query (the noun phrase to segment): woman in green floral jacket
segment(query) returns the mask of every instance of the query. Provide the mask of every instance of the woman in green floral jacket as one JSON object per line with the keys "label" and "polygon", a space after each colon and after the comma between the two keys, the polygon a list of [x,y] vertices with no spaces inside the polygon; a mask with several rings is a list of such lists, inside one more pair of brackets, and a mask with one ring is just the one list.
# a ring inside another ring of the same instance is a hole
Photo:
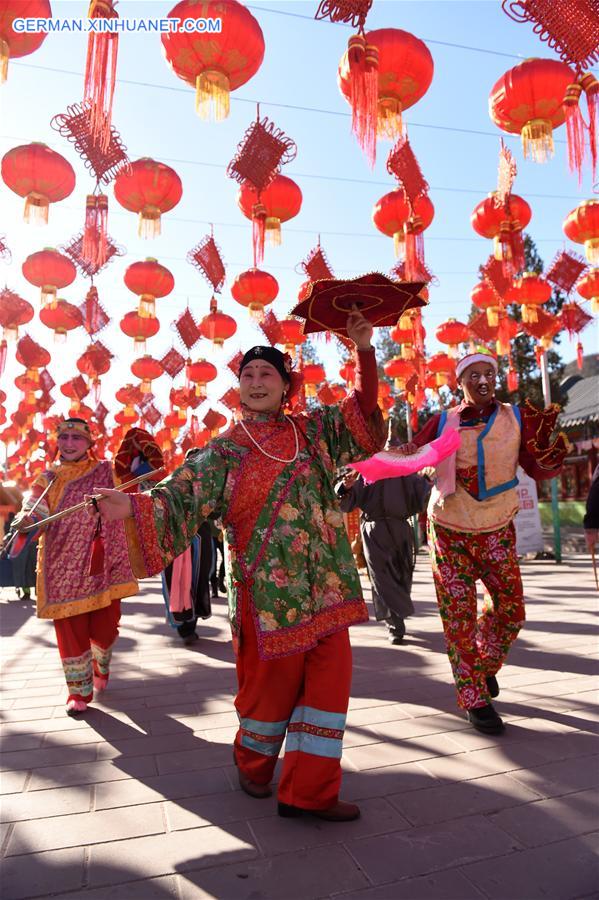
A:
{"label": "woman in green floral jacket", "polygon": [[241,787],[253,797],[268,797],[276,759],[287,734],[284,764],[278,792],[280,815],[294,816],[306,811],[330,820],[347,820],[359,816],[359,807],[338,800],[342,743],[351,679],[351,651],[347,627],[369,618],[333,486],[336,468],[379,451],[384,443],[384,429],[377,403],[376,360],[370,342],[373,327],[356,311],[348,318],[348,333],[357,345],[356,390],[338,406],[298,415],[287,415],[282,411],[297,382],[288,357],[272,347],[256,347],[246,353],[239,368],[243,419],[149,492],[130,496],[106,491],[99,510],[106,519],[127,517],[133,568],[141,578],[158,572],[187,547],[202,521],[209,515],[222,519],[226,534],[229,611],[236,657],[239,689],[235,702],[240,722],[234,750]]}

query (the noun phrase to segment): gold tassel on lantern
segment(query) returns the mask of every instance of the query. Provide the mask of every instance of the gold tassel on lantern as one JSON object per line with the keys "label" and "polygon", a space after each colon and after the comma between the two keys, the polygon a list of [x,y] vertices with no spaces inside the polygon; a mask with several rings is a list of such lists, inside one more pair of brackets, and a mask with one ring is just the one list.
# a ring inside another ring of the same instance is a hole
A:
{"label": "gold tassel on lantern", "polygon": [[134,339],[134,356],[140,356],[145,355],[146,351],[146,340],[144,337],[136,336]]}
{"label": "gold tassel on lantern", "polygon": [[406,248],[405,235],[403,231],[398,231],[393,234],[394,249],[395,257],[400,260],[404,260],[405,256]]}
{"label": "gold tassel on lantern", "polygon": [[154,295],[148,294],[141,294],[138,307],[138,313],[141,318],[155,318],[155,299]]}
{"label": "gold tassel on lantern", "polygon": [[266,217],[265,224],[265,234],[270,246],[275,246],[281,245],[282,241],[281,232],[281,219],[275,216]]}
{"label": "gold tassel on lantern", "polygon": [[27,194],[24,211],[24,221],[29,224],[44,225],[48,224],[49,206],[49,202],[48,198],[41,194],[34,192]]}
{"label": "gold tassel on lantern", "polygon": [[490,327],[497,327],[499,322],[499,311],[497,307],[488,307],[486,311],[487,319],[488,323]]}
{"label": "gold tassel on lantern", "polygon": [[377,115],[377,136],[383,138],[395,141],[403,134],[402,109],[401,101],[397,98],[381,96],[378,98]]}
{"label": "gold tassel on lantern", "polygon": [[65,329],[61,328],[54,329],[54,335],[53,339],[55,344],[62,344],[66,343],[67,333]]}
{"label": "gold tassel on lantern", "polygon": [[530,157],[534,162],[540,163],[544,163],[553,157],[554,151],[554,145],[552,131],[552,125],[550,121],[545,119],[532,119],[525,124],[521,132],[522,146],[525,159]]}
{"label": "gold tassel on lantern", "polygon": [[57,292],[56,287],[51,285],[44,285],[41,289],[41,307],[56,308]]}
{"label": "gold tassel on lantern", "polygon": [[599,266],[599,238],[592,238],[584,241],[585,253],[587,259],[592,266]]}
{"label": "gold tassel on lantern", "polygon": [[229,117],[230,107],[230,84],[228,76],[224,73],[213,69],[208,69],[196,76],[196,101],[195,106],[197,114],[204,120],[221,121]]}
{"label": "gold tassel on lantern", "polygon": [[161,234],[161,212],[159,208],[154,206],[146,206],[139,212],[138,232],[138,236],[144,239],[155,238]]}
{"label": "gold tassel on lantern", "polygon": [[259,201],[252,206],[252,236],[253,248],[254,268],[263,263],[267,217],[267,211],[265,206]]}
{"label": "gold tassel on lantern", "polygon": [[264,317],[264,308],[262,304],[255,302],[251,302],[248,307],[249,313],[252,320],[257,323],[263,321]]}
{"label": "gold tassel on lantern", "polygon": [[8,68],[8,64],[10,56],[10,48],[6,41],[0,38],[0,85],[7,81]]}

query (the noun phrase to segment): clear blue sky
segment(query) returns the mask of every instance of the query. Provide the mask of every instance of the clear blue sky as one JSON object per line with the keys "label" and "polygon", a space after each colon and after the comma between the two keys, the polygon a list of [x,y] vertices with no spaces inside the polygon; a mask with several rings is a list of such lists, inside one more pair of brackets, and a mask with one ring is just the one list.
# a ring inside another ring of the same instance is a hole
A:
{"label": "clear blue sky", "polygon": [[[392,241],[377,233],[371,222],[372,206],[394,184],[384,167],[390,144],[380,141],[376,168],[373,173],[351,135],[348,107],[335,85],[337,64],[351,31],[343,26],[313,20],[317,1],[248,4],[265,32],[266,60],[256,76],[232,96],[230,119],[222,123],[205,123],[195,115],[193,91],[171,73],[163,58],[159,36],[138,33],[121,36],[113,124],[119,130],[132,160],[149,155],[174,167],[184,181],[182,203],[163,218],[162,236],[151,242],[137,238],[135,214],[125,212],[110,195],[109,232],[127,251],[127,256],[114,262],[96,279],[101,299],[113,321],[98,337],[116,354],[111,371],[103,380],[103,403],[115,410],[114,390],[130,380],[131,343],[117,328],[122,315],[136,306],[136,299],[123,284],[123,271],[131,262],[153,255],[170,268],[177,282],[173,295],[156,303],[162,331],[148,345],[148,352],[160,358],[176,339],[170,324],[188,303],[197,319],[207,312],[210,293],[202,278],[185,260],[186,252],[206,234],[212,221],[227,265],[227,282],[220,301],[222,309],[236,317],[240,328],[220,358],[209,345],[195,347],[194,356],[204,355],[221,365],[238,349],[260,341],[261,332],[249,323],[247,312],[232,299],[229,287],[237,273],[251,266],[251,228],[235,203],[236,185],[225,176],[225,168],[260,102],[262,111],[298,143],[298,156],[283,172],[296,179],[305,197],[300,215],[283,228],[283,246],[268,249],[264,267],[278,279],[281,291],[273,309],[281,317],[292,307],[302,278],[297,265],[316,242],[318,233],[337,276],[352,276],[373,270],[388,271],[394,262]],[[472,232],[469,215],[476,203],[495,187],[500,133],[488,118],[487,97],[493,82],[522,57],[551,55],[526,26],[514,23],[502,12],[500,2],[402,2],[374,0],[367,27],[400,27],[426,41],[434,59],[435,75],[427,96],[405,114],[410,138],[428,183],[437,214],[425,237],[427,263],[439,279],[425,314],[429,353],[438,349],[433,330],[450,315],[465,319],[470,306],[469,293],[492,245]],[[11,265],[0,264],[0,279],[39,308],[38,291],[23,279],[20,266],[28,253],[65,242],[82,227],[85,196],[92,184],[71,146],[49,127],[50,118],[81,98],[86,46],[85,34],[49,34],[39,52],[10,64],[8,81],[0,90],[0,153],[22,143],[42,140],[67,157],[77,172],[77,187],[69,199],[51,207],[49,227],[37,228],[21,223],[22,201],[0,182],[0,234],[5,234],[14,257]],[[561,225],[566,214],[593,190],[589,176],[580,189],[566,168],[564,128],[556,131],[556,155],[544,166],[523,161],[519,139],[507,138],[520,166],[515,190],[530,202],[534,215],[529,230],[546,264],[565,243]],[[88,341],[82,330],[70,334],[67,344],[57,348],[37,316],[27,330],[53,353],[50,370],[58,385],[77,374],[74,362]],[[165,16],[174,3],[121,1],[118,6],[121,17]],[[86,16],[87,2],[51,2],[54,18]],[[62,294],[70,302],[81,303],[88,283],[80,278]],[[159,408],[165,413],[170,379],[166,375],[154,384]],[[227,369],[209,395],[214,401],[234,382]],[[597,349],[597,322],[583,334],[586,353]],[[340,360],[333,350],[325,352],[329,375],[336,378]],[[3,380],[7,387],[21,370],[11,358]],[[562,344],[565,361],[573,358],[576,350],[566,337]],[[69,404],[56,387],[57,411],[66,412]],[[12,386],[7,411],[15,409],[19,394]]]}

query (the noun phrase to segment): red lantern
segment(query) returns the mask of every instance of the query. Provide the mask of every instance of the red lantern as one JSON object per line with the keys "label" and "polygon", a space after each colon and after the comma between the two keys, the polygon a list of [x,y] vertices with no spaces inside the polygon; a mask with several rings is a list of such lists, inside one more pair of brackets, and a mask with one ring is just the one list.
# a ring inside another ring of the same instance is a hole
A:
{"label": "red lantern", "polygon": [[134,352],[138,355],[145,354],[146,340],[156,335],[161,327],[158,318],[152,318],[142,317],[135,311],[126,314],[120,322],[120,328],[126,335],[134,339]]}
{"label": "red lantern", "polygon": [[130,211],[139,213],[138,235],[144,238],[152,238],[161,234],[161,215],[173,209],[180,201],[182,194],[182,182],[173,168],[149,158],[141,158],[131,164],[130,169],[122,171],[116,178],[114,184],[115,197],[121,206]]}
{"label": "red lantern", "polygon": [[456,364],[455,359],[443,352],[439,352],[430,357],[426,364],[427,369],[430,374],[434,376],[436,387],[438,387],[449,384],[455,378],[455,368]]}
{"label": "red lantern", "polygon": [[517,303],[521,305],[522,319],[523,323],[534,323],[537,319],[537,307],[541,306],[550,299],[552,292],[551,284],[534,272],[526,272],[520,277],[515,279],[514,283],[506,292],[505,298],[507,303]]}
{"label": "red lantern", "polygon": [[125,406],[124,408],[116,413],[114,417],[117,424],[124,426],[130,427],[137,423],[139,416],[136,410],[130,406]]}
{"label": "red lantern", "polygon": [[28,282],[41,289],[41,300],[42,306],[55,301],[58,290],[67,287],[75,280],[77,273],[76,267],[68,257],[51,248],[46,248],[28,256],[22,266],[23,275]]}
{"label": "red lantern", "polygon": [[52,14],[49,0],[4,0],[0,6],[0,84],[5,83],[7,76],[9,59],[19,58],[33,53],[41,46],[47,35],[45,31],[30,32],[26,31],[20,32],[14,30],[13,25],[15,18],[36,19],[52,19]]}
{"label": "red lantern", "polygon": [[4,342],[18,339],[18,328],[27,323],[33,319],[34,313],[34,309],[32,305],[14,292],[7,288],[0,291],[0,326],[3,330],[2,338]]}
{"label": "red lantern", "polygon": [[477,308],[486,311],[488,321],[490,326],[497,326],[499,319],[499,312],[502,306],[501,299],[491,284],[487,280],[482,280],[471,290],[471,301]]}
{"label": "red lantern", "polygon": [[306,397],[316,397],[317,393],[316,386],[320,384],[326,380],[326,375],[322,365],[314,363],[306,363],[302,366],[301,373],[304,379],[305,391]]}
{"label": "red lantern", "polygon": [[277,280],[270,274],[255,267],[239,274],[231,286],[231,293],[234,299],[242,305],[248,307],[252,318],[262,320],[264,312],[264,307],[275,300],[280,289]]}
{"label": "red lantern", "polygon": [[439,342],[449,345],[449,356],[457,357],[458,350],[458,345],[468,341],[470,332],[468,326],[454,318],[449,318],[446,322],[442,323],[436,330],[436,337]]}
{"label": "red lantern", "polygon": [[339,371],[339,376],[346,382],[348,389],[352,389],[355,383],[355,375],[356,365],[353,359],[347,359],[341,367]]}
{"label": "red lantern", "polygon": [[100,387],[101,389],[100,377],[108,372],[110,368],[112,355],[102,344],[96,344],[92,343],[77,360],[76,364],[79,371],[90,379],[94,397],[94,402],[97,404],[100,398]]}
{"label": "red lantern", "polygon": [[234,318],[218,310],[215,302],[214,307],[209,314],[202,318],[199,324],[199,330],[202,336],[210,340],[215,347],[223,348],[224,341],[235,335],[237,329],[237,325]]}
{"label": "red lantern", "polygon": [[149,355],[144,355],[135,360],[131,365],[131,371],[133,375],[141,380],[141,390],[142,394],[150,393],[153,381],[162,375],[164,371],[160,362]]}
{"label": "red lantern", "polygon": [[432,223],[434,216],[434,206],[427,194],[420,194],[414,202],[412,214],[403,188],[396,188],[381,198],[374,207],[372,216],[373,222],[379,231],[394,239],[394,247],[396,256],[405,260],[409,252],[411,260],[416,251],[412,246],[416,240]]}
{"label": "red lantern", "polygon": [[244,182],[239,191],[237,197],[238,206],[246,217],[251,220],[257,215],[265,215],[265,236],[271,245],[281,245],[281,223],[288,221],[299,213],[302,203],[302,193],[299,187],[291,178],[278,174],[266,188],[259,194],[250,182]]}
{"label": "red lantern", "polygon": [[[377,136],[396,140],[403,132],[402,113],[421,99],[431,85],[434,69],[434,63],[426,44],[408,32],[393,27],[366,32],[362,39],[366,52],[371,54],[374,47],[374,59],[378,58],[378,70],[376,128]],[[351,103],[353,94],[351,74],[351,47],[340,60],[338,75],[338,84],[343,95]]]}
{"label": "red lantern", "polygon": [[83,317],[81,312],[78,307],[59,297],[52,306],[45,306],[40,311],[40,319],[44,325],[54,331],[54,339],[56,343],[61,343],[65,341],[67,336],[67,332],[75,329],[83,325]]}
{"label": "red lantern", "polygon": [[304,344],[307,339],[303,331],[303,322],[292,317],[283,318],[279,323],[279,338],[277,342],[284,345],[285,351],[295,358],[298,346]]}
{"label": "red lantern", "polygon": [[593,267],[599,265],[599,200],[594,200],[583,201],[578,207],[568,214],[563,225],[563,231],[570,240],[576,243],[584,244],[586,258]]}
{"label": "red lantern", "polygon": [[508,133],[521,134],[524,156],[529,156],[536,162],[546,162],[553,154],[553,129],[565,123],[566,113],[563,105],[567,89],[576,79],[575,73],[564,63],[550,59],[527,59],[501,76],[492,88],[489,98],[489,112],[491,118],[499,128]]}
{"label": "red lantern", "polygon": [[48,224],[49,203],[63,200],[71,194],[75,186],[75,173],[69,162],[63,157],[42,143],[35,142],[30,144],[16,147],[8,151],[1,160],[1,174],[5,183],[15,194],[26,198],[24,213],[24,218],[27,223]]}
{"label": "red lantern", "polygon": [[415,337],[411,321],[408,317],[404,317],[408,320],[407,323],[408,327],[402,327],[402,321],[390,330],[390,339],[401,346],[400,355],[405,359],[412,359],[416,356],[414,347]]}
{"label": "red lantern", "polygon": [[175,282],[171,272],[154,258],[148,257],[144,261],[132,263],[125,271],[124,280],[127,287],[140,298],[138,312],[141,317],[155,317],[155,300],[166,296],[172,292]]}
{"label": "red lantern", "polygon": [[194,0],[181,0],[168,14],[168,18],[176,18],[182,21],[196,19],[220,19],[222,24],[219,32],[204,33],[183,31],[179,28],[161,36],[165,56],[170,67],[178,77],[196,88],[196,110],[202,118],[220,120],[228,117],[230,93],[246,83],[256,74],[263,60],[265,47],[263,34],[257,21],[247,8],[235,0],[205,0],[200,5]]}
{"label": "red lantern", "polygon": [[401,391],[405,390],[407,381],[413,377],[416,371],[413,362],[398,356],[385,363],[383,367],[385,374],[389,377],[394,379],[394,383],[396,390]]}
{"label": "red lantern", "polygon": [[590,300],[592,312],[599,315],[599,268],[596,267],[589,270],[586,274],[581,277],[576,286],[577,292],[586,300]]}
{"label": "red lantern", "polygon": [[531,208],[525,200],[516,194],[510,194],[507,206],[499,201],[497,192],[492,192],[476,206],[471,216],[471,224],[475,232],[483,237],[494,240],[494,257],[504,263],[504,268],[512,275],[524,266],[524,254],[523,231],[530,222],[532,215]]}
{"label": "red lantern", "polygon": [[143,398],[139,387],[132,384],[127,384],[117,390],[115,394],[115,398],[118,402],[130,407],[140,403]]}
{"label": "red lantern", "polygon": [[195,392],[197,397],[205,397],[207,384],[215,379],[218,373],[216,367],[211,363],[203,359],[200,359],[195,362],[187,361],[186,368],[186,381],[195,383]]}

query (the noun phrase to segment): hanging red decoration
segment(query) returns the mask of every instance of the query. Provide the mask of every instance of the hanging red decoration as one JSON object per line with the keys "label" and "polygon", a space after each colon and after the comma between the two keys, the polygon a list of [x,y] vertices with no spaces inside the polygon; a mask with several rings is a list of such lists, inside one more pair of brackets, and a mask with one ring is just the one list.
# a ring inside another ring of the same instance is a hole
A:
{"label": "hanging red decoration", "polygon": [[177,173],[169,166],[146,157],[131,163],[130,170],[119,173],[114,181],[114,193],[118,203],[126,209],[139,214],[138,235],[143,238],[153,238],[161,234],[161,215],[175,208],[182,196],[182,183]]}
{"label": "hanging red decoration", "polygon": [[65,341],[67,336],[67,332],[75,329],[83,325],[83,319],[80,309],[74,305],[59,297],[54,304],[43,307],[40,311],[40,319],[45,326],[53,330],[54,334],[54,339],[56,343],[61,343]]}
{"label": "hanging red decoration", "polygon": [[264,223],[265,237],[271,245],[281,245],[281,223],[288,221],[300,212],[302,201],[302,194],[300,188],[292,179],[279,174],[275,176],[269,185],[259,194],[251,184],[246,181],[241,187],[237,196],[237,202],[240,209],[247,218],[253,221],[255,215],[264,215],[265,219]]}
{"label": "hanging red decoration", "polygon": [[87,376],[91,384],[95,404],[98,405],[100,396],[101,383],[100,378],[109,371],[113,354],[100,342],[98,341],[90,344],[81,356],[77,359],[76,363],[77,367],[81,374]]}
{"label": "hanging red decoration", "polygon": [[85,236],[82,232],[73,238],[69,243],[61,247],[65,254],[69,256],[84,276],[92,278],[96,275],[115,257],[121,256],[125,255],[125,249],[117,245],[108,234],[106,234],[104,256],[104,262],[99,258],[91,260],[86,256],[83,249]]}
{"label": "hanging red decoration", "polygon": [[376,228],[385,235],[393,238],[396,258],[402,255],[400,249],[405,242],[404,227],[410,213],[410,206],[403,188],[397,187],[379,199],[373,208],[372,220]]}
{"label": "hanging red decoration", "polygon": [[10,289],[6,287],[0,291],[0,327],[2,327],[2,339],[4,346],[8,340],[16,340],[18,336],[19,327],[26,324],[32,320],[34,316],[34,309],[32,305]]}
{"label": "hanging red decoration", "polygon": [[599,17],[595,0],[503,0],[503,9],[514,20],[520,22],[534,22],[534,31],[543,42],[558,53],[562,62],[569,64],[577,74],[577,81],[568,85],[564,101],[567,119],[569,160],[572,169],[577,169],[580,178],[584,151],[585,126],[578,106],[582,91],[586,94],[589,117],[589,142],[594,172],[597,159],[597,117],[599,109],[599,83],[588,69],[599,59]]}
{"label": "hanging red decoration", "polygon": [[[113,31],[100,23],[98,30],[89,30],[86,65],[84,80],[84,103],[90,104],[93,141],[104,151],[109,146],[113,99],[116,80],[116,72],[118,49],[118,29]],[[101,20],[118,19],[113,0],[91,0],[88,11],[88,18]]]}
{"label": "hanging red decoration", "polygon": [[230,93],[248,82],[258,71],[263,61],[265,46],[263,34],[258,22],[249,10],[236,0],[205,0],[200,4],[192,0],[181,0],[168,14],[168,18],[175,18],[181,21],[197,19],[218,19],[222,22],[220,30],[209,34],[187,31],[178,28],[161,36],[165,57],[171,69],[178,77],[194,87],[196,91],[196,112],[204,119],[222,120],[229,115]]}
{"label": "hanging red decoration", "polygon": [[100,302],[97,289],[92,285],[88,291],[84,300],[80,305],[79,309],[82,315],[82,322],[83,326],[89,335],[93,336],[101,331],[111,320],[105,311]]}
{"label": "hanging red decoration", "polygon": [[304,260],[300,264],[300,266],[307,276],[310,281],[333,278],[334,276],[333,270],[329,263],[325,253],[321,246],[319,237],[316,247],[312,249]]}
{"label": "hanging red decoration", "polygon": [[69,399],[81,401],[89,394],[89,388],[84,379],[79,375],[63,384],[60,388],[61,393]]}
{"label": "hanging red decoration", "polygon": [[554,337],[562,328],[559,317],[539,307],[536,311],[537,315],[536,321],[523,323],[523,328],[526,333],[534,337],[540,342],[544,349],[549,349]]}
{"label": "hanging red decoration", "polygon": [[110,127],[108,145],[103,147],[95,140],[93,120],[94,115],[91,101],[69,105],[65,113],[54,116],[50,123],[52,128],[71,143],[78,154],[83,160],[86,168],[94,178],[97,185],[101,184],[108,185],[121,172],[129,168],[130,163],[120,135],[114,127]]}
{"label": "hanging red decoration", "polygon": [[27,257],[22,266],[22,274],[28,282],[41,289],[41,300],[42,306],[55,303],[57,292],[73,283],[77,274],[75,266],[69,258],[52,248],[44,248],[44,250],[33,253]]}
{"label": "hanging red decoration", "polygon": [[305,343],[307,339],[303,332],[303,322],[293,317],[288,317],[283,319],[279,323],[279,334],[277,342],[283,345],[285,350],[294,359],[297,352],[297,347]]}
{"label": "hanging red decoration", "polygon": [[450,356],[456,357],[458,352],[458,344],[467,342],[469,337],[469,329],[467,325],[453,318],[450,318],[437,327],[435,334],[438,341],[449,345],[449,352]]}
{"label": "hanging red decoration", "polygon": [[396,140],[403,132],[402,113],[421,99],[427,91],[432,81],[434,69],[434,62],[426,44],[408,32],[393,28],[385,28],[358,34],[351,39],[347,50],[339,63],[338,82],[341,91],[352,107],[352,127],[372,166],[376,160],[376,136]]}
{"label": "hanging red decoration", "polygon": [[194,362],[187,360],[185,371],[187,383],[195,383],[195,388],[196,396],[201,397],[206,397],[206,385],[215,379],[218,373],[216,367],[211,363],[202,358]]}
{"label": "hanging red decoration", "polygon": [[0,6],[0,84],[4,83],[7,79],[9,60],[26,56],[36,51],[41,46],[47,35],[46,31],[42,30],[34,32],[24,31],[15,31],[13,25],[15,18],[48,19],[52,18],[51,8],[49,0],[4,0]]}
{"label": "hanging red decoration", "polygon": [[174,324],[177,332],[182,342],[189,352],[201,337],[201,333],[197,324],[188,307],[179,317]]}
{"label": "hanging red decoration", "polygon": [[477,284],[471,291],[471,299],[473,304],[478,308],[486,311],[488,321],[491,326],[497,326],[499,319],[499,313],[502,306],[502,301],[493,287],[485,278]]}
{"label": "hanging red decoration", "polygon": [[512,280],[511,276],[508,276],[504,270],[504,263],[500,260],[496,259],[492,254],[480,268],[481,274],[493,287],[501,299],[503,299],[508,288],[511,286]]}
{"label": "hanging red decoration", "polygon": [[229,388],[220,399],[220,402],[234,413],[238,412],[241,408],[241,402],[239,389],[234,388]]}
{"label": "hanging red decoration", "polygon": [[[580,334],[588,324],[592,321],[592,317],[586,313],[578,303],[574,302],[567,302],[562,307],[559,316],[561,326],[567,330],[570,338],[571,339]],[[577,364],[580,370],[583,366],[583,359],[584,353],[582,344],[579,339],[577,346]]]}
{"label": "hanging red decoration", "polygon": [[169,295],[174,288],[175,283],[174,278],[169,269],[162,265],[154,258],[148,257],[143,261],[132,263],[125,271],[124,278],[125,284],[130,291],[139,296],[139,304],[138,311],[140,316],[155,317],[155,300]]}
{"label": "hanging red decoration", "polygon": [[212,437],[217,436],[220,430],[227,425],[227,418],[223,414],[211,409],[210,409],[203,418],[203,421],[207,428],[210,432]]}
{"label": "hanging red decoration", "polygon": [[265,335],[271,346],[273,346],[278,342],[280,335],[280,327],[278,319],[272,310],[267,310],[258,324],[260,329]]}
{"label": "hanging red decoration", "polygon": [[587,264],[581,256],[564,251],[559,251],[551,262],[550,266],[545,275],[547,280],[560,290],[569,294],[573,288],[583,271],[587,268]]}
{"label": "hanging red decoration", "polygon": [[159,320],[155,318],[142,317],[135,311],[126,314],[120,321],[120,327],[124,334],[134,339],[134,351],[136,355],[144,355],[146,347],[146,340],[156,335],[160,328]]}
{"label": "hanging red decoration", "polygon": [[215,242],[212,234],[205,236],[202,241],[188,252],[187,257],[187,261],[196,268],[211,285],[214,292],[219,293],[224,285],[226,273],[224,264],[219,246]]}
{"label": "hanging red decoration", "polygon": [[423,248],[415,244],[416,239],[430,226],[434,217],[434,207],[428,196],[424,194],[418,197],[413,204],[412,211],[403,188],[397,188],[381,198],[374,207],[372,216],[373,222],[379,231],[393,238],[395,253],[404,263],[406,280],[410,281],[417,280],[415,276],[424,267]]}
{"label": "hanging red decoration", "polygon": [[256,121],[248,128],[238,147],[235,155],[227,167],[227,175],[235,180],[242,186],[247,183],[253,187],[257,195],[257,200],[252,209],[252,233],[254,260],[254,266],[260,265],[263,260],[267,211],[261,199],[261,195],[279,172],[282,165],[286,164],[295,158],[297,151],[297,145],[272,123],[266,118],[260,121],[258,108]]}
{"label": "hanging red decoration", "polygon": [[591,309],[594,314],[599,314],[599,268],[595,267],[590,269],[578,282],[576,286],[577,291],[583,299],[591,301]]}
{"label": "hanging red decoration", "polygon": [[69,162],[63,157],[42,143],[35,142],[10,149],[2,158],[1,167],[2,178],[7,186],[17,195],[25,198],[24,220],[29,223],[48,224],[49,203],[63,200],[71,194],[75,186],[75,173]]}
{"label": "hanging red decoration", "polygon": [[500,203],[497,192],[492,192],[476,206],[471,216],[471,224],[475,232],[481,236],[494,241],[494,258],[502,262],[505,276],[510,276],[524,268],[524,249],[523,230],[528,224],[532,216],[532,212],[528,203],[516,194],[511,194],[505,204]]}
{"label": "hanging red decoration", "polygon": [[172,380],[182,371],[185,365],[185,359],[173,346],[160,360],[162,367]]}
{"label": "hanging red decoration", "polygon": [[535,272],[524,272],[520,277],[515,279],[512,287],[507,290],[505,298],[507,303],[516,303],[521,306],[522,318],[523,323],[535,322],[537,318],[537,307],[541,306],[550,299],[552,292],[550,284],[543,278]]}
{"label": "hanging red decoration", "polygon": [[383,368],[386,376],[393,379],[396,391],[401,391],[405,390],[407,381],[415,374],[415,369],[413,361],[405,359],[400,356],[392,358],[384,364]]}
{"label": "hanging red decoration", "polygon": [[216,300],[212,298],[209,314],[203,317],[199,324],[199,330],[202,336],[210,340],[215,347],[222,348],[225,341],[233,336],[237,330],[237,325],[234,318],[218,310]]}
{"label": "hanging red decoration", "polygon": [[586,258],[591,265],[595,266],[599,265],[599,200],[592,199],[584,201],[576,208],[569,213],[564,222],[563,229],[566,236],[573,242],[584,244]]}
{"label": "hanging red decoration", "polygon": [[510,351],[510,343],[517,336],[519,329],[519,323],[502,310],[499,315],[499,321],[496,327],[489,324],[486,313],[481,313],[470,320],[468,327],[473,336],[488,344],[495,343],[495,347],[497,355],[508,355]]}
{"label": "hanging red decoration", "polygon": [[142,394],[146,394],[150,393],[152,386],[152,382],[163,374],[164,370],[160,362],[149,355],[144,355],[133,361],[130,368],[133,375],[141,380],[141,390]]}
{"label": "hanging red decoration", "polygon": [[277,280],[269,273],[256,268],[252,268],[238,275],[231,286],[231,293],[234,299],[243,306],[248,307],[251,317],[260,320],[264,314],[264,307],[275,300],[280,289]]}
{"label": "hanging red decoration", "polygon": [[325,371],[321,364],[314,363],[305,363],[301,368],[301,374],[303,377],[306,397],[316,397],[317,391],[315,387],[325,381],[326,377]]}
{"label": "hanging red decoration", "polygon": [[521,134],[524,156],[529,156],[536,162],[544,162],[553,155],[553,129],[564,123],[566,116],[563,104],[567,89],[576,79],[575,73],[564,63],[548,59],[527,59],[501,76],[492,88],[489,98],[489,111],[492,121],[505,132]]}

